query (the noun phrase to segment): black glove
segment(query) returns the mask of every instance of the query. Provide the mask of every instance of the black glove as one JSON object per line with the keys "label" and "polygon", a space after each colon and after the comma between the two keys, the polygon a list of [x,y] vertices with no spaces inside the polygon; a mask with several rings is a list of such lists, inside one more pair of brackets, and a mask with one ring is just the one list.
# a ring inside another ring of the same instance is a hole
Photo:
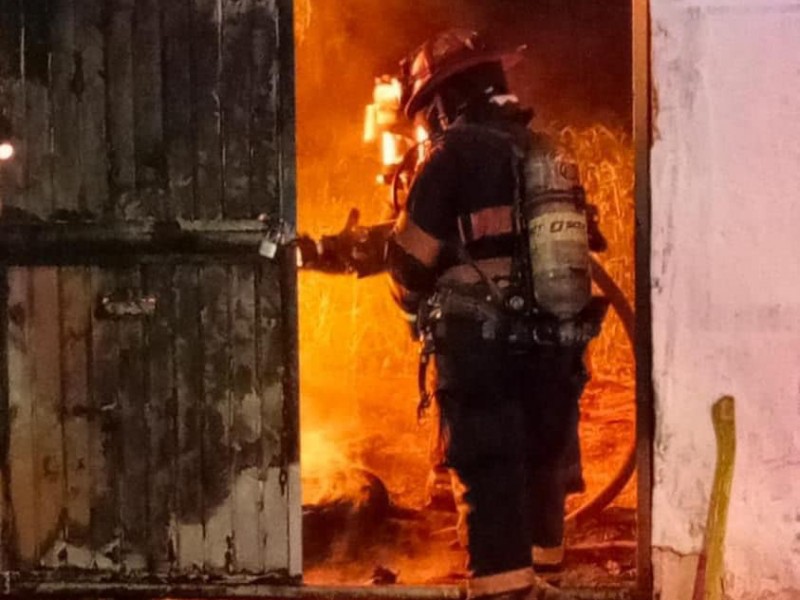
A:
{"label": "black glove", "polygon": [[302,268],[313,268],[315,264],[319,261],[319,250],[315,241],[310,236],[302,235],[296,238],[295,242],[298,255],[298,266]]}
{"label": "black glove", "polygon": [[349,213],[344,226],[338,234],[321,237],[318,242],[307,236],[300,236],[296,241],[302,267],[324,272],[337,274],[356,273],[360,278],[383,272],[386,268],[386,244],[394,225],[393,221],[370,226],[362,226],[358,224],[360,216],[359,210],[352,208]]}

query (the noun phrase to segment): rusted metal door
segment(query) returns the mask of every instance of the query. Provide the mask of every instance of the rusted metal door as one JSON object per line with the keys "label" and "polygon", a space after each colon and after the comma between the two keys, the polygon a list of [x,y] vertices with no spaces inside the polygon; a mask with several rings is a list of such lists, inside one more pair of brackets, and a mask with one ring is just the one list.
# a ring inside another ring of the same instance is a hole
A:
{"label": "rusted metal door", "polygon": [[0,165],[0,332],[0,508],[2,519],[0,570],[6,575],[4,593],[98,590],[104,585],[178,592],[169,585],[191,582],[191,593],[222,592],[230,584],[295,582],[300,575],[300,496],[297,423],[295,273],[288,255],[270,262],[257,254],[263,228],[259,215],[294,223],[294,117],[291,0],[0,0],[0,117],[9,125],[16,155]]}

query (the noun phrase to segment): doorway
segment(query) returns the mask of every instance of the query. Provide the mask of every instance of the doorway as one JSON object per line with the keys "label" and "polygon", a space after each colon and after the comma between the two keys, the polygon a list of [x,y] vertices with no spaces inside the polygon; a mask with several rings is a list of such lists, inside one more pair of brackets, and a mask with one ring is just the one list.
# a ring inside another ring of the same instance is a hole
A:
{"label": "doorway", "polygon": [[[537,114],[534,126],[556,137],[576,154],[590,200],[599,206],[602,229],[611,244],[608,251],[597,257],[630,304],[634,302],[637,267],[634,251],[636,205],[633,130],[631,1],[596,2],[590,0],[486,3],[478,0],[346,1],[298,0],[295,4],[297,79],[298,229],[316,236],[338,232],[352,206],[359,209],[363,224],[376,223],[382,215],[387,190],[374,181],[382,166],[372,147],[363,143],[363,108],[372,101],[373,77],[397,71],[397,61],[430,35],[455,25],[473,28],[509,46],[527,44],[526,60],[509,74],[512,88]],[[391,583],[420,584],[451,582],[463,575],[464,553],[454,538],[455,515],[445,500],[432,497],[430,448],[434,418],[417,421],[416,349],[392,303],[383,276],[360,279],[302,271],[299,286],[300,326],[301,438],[303,473],[305,581],[317,584]],[[569,510],[577,512],[631,467],[636,445],[636,375],[634,349],[619,314],[610,313],[587,358],[592,377],[580,404],[584,491],[569,498]],[[625,477],[626,484],[601,507],[569,527],[565,569],[552,577],[560,586],[578,588],[634,585],[637,574],[637,480]]]}

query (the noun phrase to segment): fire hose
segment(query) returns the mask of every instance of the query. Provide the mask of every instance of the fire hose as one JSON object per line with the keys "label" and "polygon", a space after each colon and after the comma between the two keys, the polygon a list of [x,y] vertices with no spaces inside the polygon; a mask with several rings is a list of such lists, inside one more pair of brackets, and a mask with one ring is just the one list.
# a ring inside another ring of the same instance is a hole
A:
{"label": "fire hose", "polygon": [[[622,491],[634,473],[636,466],[636,440],[635,435],[623,462],[608,484],[579,507],[567,515],[565,520],[567,524],[579,524],[596,515],[612,502]],[[592,277],[594,282],[608,299],[618,316],[633,348],[635,338],[635,317],[633,308],[620,288],[609,274],[595,258],[591,256]]]}

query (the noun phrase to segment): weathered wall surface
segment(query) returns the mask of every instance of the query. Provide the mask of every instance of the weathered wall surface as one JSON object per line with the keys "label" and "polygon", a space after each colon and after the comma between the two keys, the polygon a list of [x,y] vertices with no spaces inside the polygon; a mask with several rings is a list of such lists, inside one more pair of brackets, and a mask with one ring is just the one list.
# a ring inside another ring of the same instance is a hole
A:
{"label": "weathered wall surface", "polygon": [[[294,219],[294,120],[291,0],[0,0],[0,129],[9,128],[16,156],[0,165],[0,572],[21,572],[14,585],[95,580],[148,584],[210,573],[224,581],[254,577],[284,582],[300,575],[300,508],[294,365],[293,273],[257,255],[263,233],[258,214]],[[221,252],[226,241],[253,233],[239,249]]]}
{"label": "weathered wall surface", "polygon": [[656,587],[661,599],[688,599],[701,545],[716,457],[709,406],[723,394],[733,394],[737,402],[737,454],[725,552],[724,594],[733,599],[800,599],[800,302],[800,178],[800,3],[786,0],[651,1],[655,98],[654,145],[652,154],[654,374],[656,405],[654,532]]}

